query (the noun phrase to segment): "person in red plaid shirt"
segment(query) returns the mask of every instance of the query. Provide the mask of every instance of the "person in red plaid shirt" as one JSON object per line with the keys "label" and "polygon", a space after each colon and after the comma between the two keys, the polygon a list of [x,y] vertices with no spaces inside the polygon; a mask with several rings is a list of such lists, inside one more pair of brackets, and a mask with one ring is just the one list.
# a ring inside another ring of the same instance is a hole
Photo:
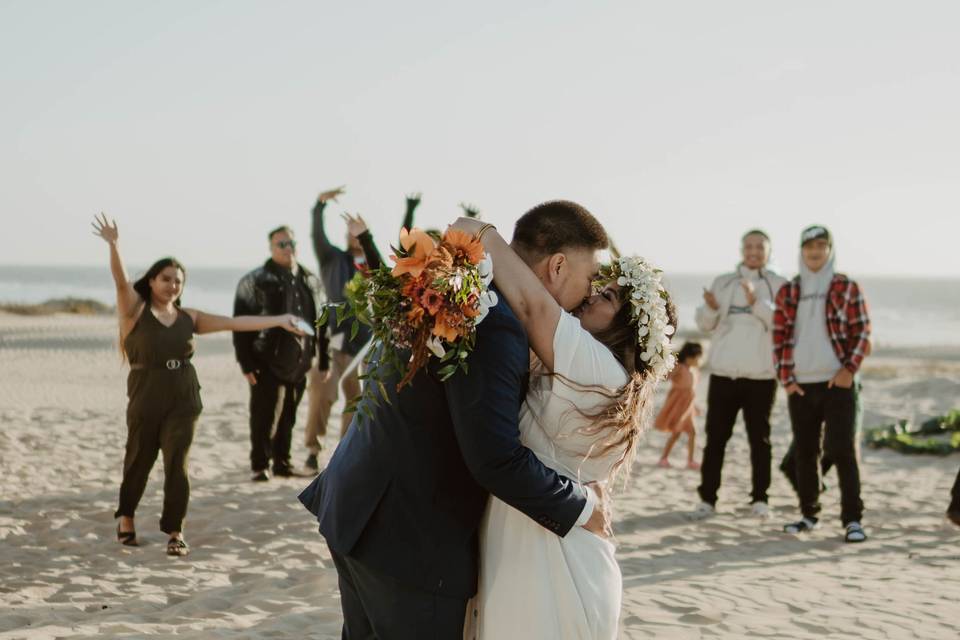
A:
{"label": "person in red plaid shirt", "polygon": [[796,451],[796,474],[802,519],[783,528],[786,533],[804,533],[816,527],[820,510],[820,456],[826,451],[837,467],[841,497],[841,517],[847,542],[863,542],[867,536],[861,524],[863,505],[860,495],[860,483],[856,438],[856,411],[860,384],[856,376],[869,347],[870,322],[866,303],[856,281],[834,271],[835,255],[831,234],[824,226],[816,225],[804,230],[801,237],[800,274],[778,290],[774,315],[774,363],[778,379],[788,393],[788,404]]}

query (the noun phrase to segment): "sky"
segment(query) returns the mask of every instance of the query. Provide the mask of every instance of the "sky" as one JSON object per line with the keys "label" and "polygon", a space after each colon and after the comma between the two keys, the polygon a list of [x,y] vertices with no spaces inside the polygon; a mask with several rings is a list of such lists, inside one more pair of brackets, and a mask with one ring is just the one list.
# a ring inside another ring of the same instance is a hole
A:
{"label": "sky", "polygon": [[[101,209],[118,221],[126,262],[141,265],[172,253],[189,266],[254,266],[267,257],[266,231],[285,222],[307,240],[310,209],[319,190],[346,184],[348,194],[331,207],[327,231],[338,242],[345,234],[340,211],[362,213],[383,248],[396,236],[407,192],[423,191],[419,223],[437,228],[455,219],[460,201],[473,203],[508,236],[514,220],[534,204],[556,198],[575,199],[599,217],[623,252],[641,254],[672,273],[706,273],[730,270],[738,259],[739,236],[750,227],[764,227],[773,238],[775,260],[785,273],[795,272],[800,230],[811,222],[825,224],[835,233],[839,267],[852,275],[959,276],[960,198],[960,4],[953,2],[826,1],[630,2],[387,2],[109,1],[65,2],[1,0],[0,10],[0,209],[4,241],[0,264],[88,265],[106,263],[106,247],[90,233],[89,220]],[[300,259],[316,264],[306,242]]]}

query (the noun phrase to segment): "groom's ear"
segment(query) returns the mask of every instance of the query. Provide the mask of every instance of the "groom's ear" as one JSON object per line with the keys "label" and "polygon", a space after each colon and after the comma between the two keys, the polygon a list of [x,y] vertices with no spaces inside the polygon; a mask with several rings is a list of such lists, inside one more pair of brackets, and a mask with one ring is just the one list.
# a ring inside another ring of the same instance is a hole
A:
{"label": "groom's ear", "polygon": [[567,257],[562,253],[556,253],[549,256],[547,263],[547,277],[552,281],[556,281],[560,279],[564,271],[567,267]]}

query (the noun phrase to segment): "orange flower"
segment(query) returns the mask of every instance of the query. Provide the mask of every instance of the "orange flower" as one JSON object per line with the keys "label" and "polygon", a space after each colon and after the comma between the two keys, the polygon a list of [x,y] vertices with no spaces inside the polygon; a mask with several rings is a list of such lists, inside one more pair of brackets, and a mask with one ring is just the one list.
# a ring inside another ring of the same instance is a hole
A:
{"label": "orange flower", "polygon": [[452,249],[454,254],[463,254],[470,263],[476,265],[483,259],[484,252],[482,243],[471,235],[455,229],[449,229],[444,236],[444,244],[449,245]]}
{"label": "orange flower", "polygon": [[420,302],[427,311],[432,315],[436,315],[443,305],[444,300],[440,293],[427,287],[420,299]]}
{"label": "orange flower", "polygon": [[415,301],[419,299],[425,288],[424,278],[421,276],[411,278],[402,286],[402,295],[407,298]]}
{"label": "orange flower", "polygon": [[407,320],[415,323],[421,321],[425,314],[424,308],[418,305],[416,305],[408,311],[406,315]]}
{"label": "orange flower", "polygon": [[448,314],[446,310],[441,309],[435,318],[435,323],[431,333],[449,342],[454,342],[459,336],[459,332],[456,327],[458,323],[457,319]]}
{"label": "orange flower", "polygon": [[454,258],[453,254],[444,246],[439,246],[433,253],[429,262],[430,267],[444,267],[448,268],[453,266]]}
{"label": "orange flower", "polygon": [[419,277],[427,265],[428,261],[436,246],[434,240],[425,232],[416,228],[409,232],[403,227],[400,234],[400,244],[409,255],[401,258],[390,256],[397,263],[391,273],[395,278],[407,273],[411,274],[414,278]]}

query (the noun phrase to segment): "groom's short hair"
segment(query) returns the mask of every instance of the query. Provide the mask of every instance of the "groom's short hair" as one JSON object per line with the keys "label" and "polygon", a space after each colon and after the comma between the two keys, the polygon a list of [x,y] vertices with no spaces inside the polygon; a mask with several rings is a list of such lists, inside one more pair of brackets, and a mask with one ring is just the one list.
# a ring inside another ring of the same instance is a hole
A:
{"label": "groom's short hair", "polygon": [[608,248],[609,241],[605,230],[596,218],[583,206],[571,201],[563,200],[547,201],[536,206],[520,217],[516,223],[511,245],[527,263],[535,263],[544,257],[560,252],[565,249],[585,249],[596,250]]}

